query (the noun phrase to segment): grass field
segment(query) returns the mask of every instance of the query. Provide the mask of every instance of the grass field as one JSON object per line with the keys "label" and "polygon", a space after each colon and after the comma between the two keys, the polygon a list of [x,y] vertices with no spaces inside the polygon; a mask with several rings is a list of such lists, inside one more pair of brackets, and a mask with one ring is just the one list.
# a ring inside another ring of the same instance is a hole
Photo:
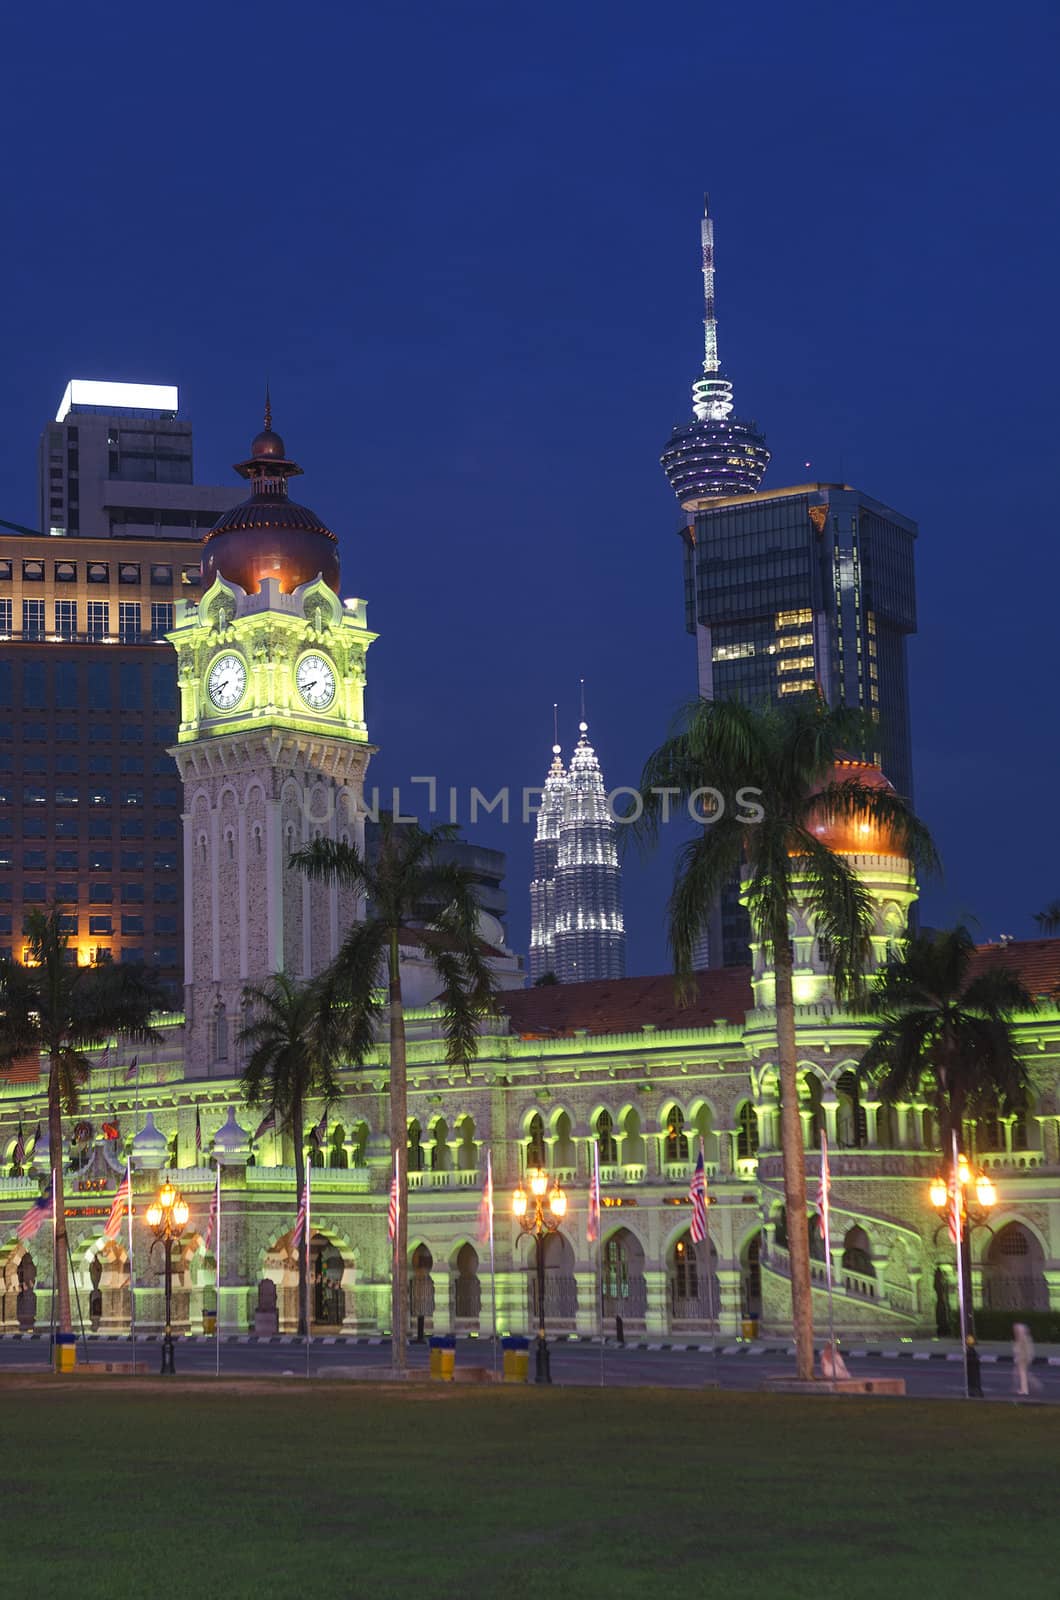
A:
{"label": "grass field", "polygon": [[485,1389],[289,1381],[231,1382],[8,1378],[0,1380],[3,1427],[4,1587],[9,1594],[170,1600],[311,1597],[552,1600],[703,1595],[862,1600],[880,1596],[1020,1596],[1053,1591],[1060,1548],[1055,1502],[1058,1414],[1047,1407],[817,1399],[665,1390]]}

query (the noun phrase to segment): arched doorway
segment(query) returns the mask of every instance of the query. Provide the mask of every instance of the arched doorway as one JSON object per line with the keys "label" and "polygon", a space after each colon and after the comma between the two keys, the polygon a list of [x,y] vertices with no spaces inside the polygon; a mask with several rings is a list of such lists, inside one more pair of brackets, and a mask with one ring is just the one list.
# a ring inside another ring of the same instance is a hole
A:
{"label": "arched doorway", "polygon": [[670,1327],[687,1329],[716,1326],[720,1301],[720,1285],[717,1275],[717,1252],[712,1240],[693,1245],[689,1229],[685,1230],[672,1244],[668,1259]]}
{"label": "arched doorway", "polygon": [[481,1309],[481,1286],[478,1274],[479,1260],[477,1252],[472,1244],[467,1242],[457,1251],[453,1265],[454,1270],[451,1279],[451,1303],[453,1322],[464,1328],[478,1328]]}
{"label": "arched doorway", "polygon": [[[577,1289],[574,1275],[575,1257],[570,1241],[558,1231],[544,1239],[545,1291],[544,1304],[546,1325],[549,1331],[573,1330],[577,1314]],[[528,1281],[528,1302],[531,1328],[538,1327],[538,1297],[536,1267],[536,1245],[531,1241],[529,1246]]]}
{"label": "arched doorway", "polygon": [[314,1233],[310,1242],[310,1296],[313,1330],[342,1327],[345,1317],[345,1294],[342,1287],[344,1264],[342,1255],[335,1245],[323,1235]]}
{"label": "arched doorway", "polygon": [[5,1332],[31,1331],[36,1323],[37,1298],[35,1289],[37,1270],[33,1257],[21,1243],[14,1243],[0,1273],[0,1329]]}
{"label": "arched doorway", "polygon": [[758,1230],[746,1243],[741,1252],[741,1279],[742,1313],[744,1318],[758,1320],[761,1316],[762,1297],[761,1292],[762,1233]]}
{"label": "arched doorway", "polygon": [[432,1321],[435,1308],[435,1288],[432,1275],[433,1261],[432,1253],[425,1243],[418,1243],[412,1251],[410,1257],[409,1302],[410,1325],[415,1329],[418,1325],[418,1319],[422,1317],[426,1326]]}
{"label": "arched doorway", "polygon": [[1010,1222],[1001,1228],[991,1241],[986,1254],[982,1274],[982,1304],[984,1309],[1003,1311],[1043,1311],[1049,1309],[1048,1289],[1044,1273],[1044,1253],[1038,1239],[1019,1222]]}
{"label": "arched doorway", "polygon": [[604,1241],[601,1252],[601,1283],[602,1315],[605,1325],[621,1318],[624,1325],[643,1324],[646,1317],[646,1290],[644,1276],[644,1250],[639,1240],[628,1228],[622,1227]]}

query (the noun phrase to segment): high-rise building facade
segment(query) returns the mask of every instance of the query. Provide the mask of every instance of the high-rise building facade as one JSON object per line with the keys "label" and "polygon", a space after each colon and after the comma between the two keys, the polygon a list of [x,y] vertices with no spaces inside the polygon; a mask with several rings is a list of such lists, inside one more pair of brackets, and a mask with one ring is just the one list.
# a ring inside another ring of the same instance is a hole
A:
{"label": "high-rise building facade", "polygon": [[[692,389],[698,422],[676,432],[663,458],[664,469],[687,520],[684,526],[686,622],[697,641],[698,691],[705,698],[780,703],[790,696],[819,691],[829,703],[860,707],[880,725],[877,746],[861,753],[879,761],[899,793],[913,795],[906,640],[916,627],[914,564],[915,522],[847,484],[815,483],[763,492],[759,488],[769,458],[763,447],[752,468],[750,454],[694,447],[699,430],[720,426],[727,391],[717,389],[717,351],[713,291],[713,233],[709,215],[702,224],[707,337],[704,376]],[[749,925],[735,884],[723,896],[696,954],[696,966],[734,965],[747,960]]]}
{"label": "high-rise building facade", "polygon": [[555,923],[555,973],[559,983],[578,983],[592,980],[622,978],[625,973],[625,934],[621,900],[621,870],[618,858],[616,831],[597,754],[588,739],[587,723],[579,723],[580,736],[571,757],[558,833],[554,887]]}
{"label": "high-rise building facade", "polygon": [[[181,472],[191,473],[190,423],[175,419],[176,390],[70,384],[60,409],[61,421],[47,424],[42,438],[40,487],[44,534],[0,525],[0,825],[0,952],[21,956],[25,910],[59,901],[77,958],[141,961],[157,966],[177,1001],[183,965],[181,789],[170,748],[177,733],[177,679],[173,654],[165,639],[180,599],[200,593],[200,535],[232,498],[232,491],[166,479],[160,437],[180,438]],[[142,487],[133,474],[136,454],[130,446],[111,494],[109,439],[147,438],[155,440]],[[142,488],[154,519],[149,526],[134,503]],[[126,522],[118,517],[120,495],[141,520]],[[105,392],[109,409],[101,411],[93,403]]]}
{"label": "high-rise building facade", "polygon": [[530,976],[533,983],[547,975],[556,976],[556,876],[560,829],[569,790],[568,778],[561,757],[561,747],[557,742],[553,747],[553,758],[544,786],[533,845],[532,876],[530,888],[531,922],[530,947]]}

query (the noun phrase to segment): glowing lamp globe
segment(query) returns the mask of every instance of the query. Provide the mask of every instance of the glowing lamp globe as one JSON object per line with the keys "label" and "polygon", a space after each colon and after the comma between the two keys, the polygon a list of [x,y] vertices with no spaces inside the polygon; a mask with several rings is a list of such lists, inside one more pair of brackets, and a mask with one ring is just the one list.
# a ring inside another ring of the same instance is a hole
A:
{"label": "glowing lamp globe", "polygon": [[547,1191],[548,1183],[547,1174],[539,1169],[533,1169],[530,1174],[530,1186],[532,1194],[537,1198],[543,1197]]}
{"label": "glowing lamp globe", "polygon": [[172,1207],[176,1196],[176,1192],[174,1187],[171,1183],[167,1181],[160,1190],[158,1198],[159,1202],[163,1209],[168,1210]]}
{"label": "glowing lamp globe", "polygon": [[993,1183],[986,1174],[980,1174],[976,1181],[976,1193],[979,1204],[985,1208],[989,1208],[995,1205],[997,1200],[997,1192]]}
{"label": "glowing lamp globe", "polygon": [[513,1196],[512,1204],[513,1214],[517,1217],[521,1217],[525,1215],[527,1208],[527,1195],[521,1188],[516,1190]]}
{"label": "glowing lamp globe", "polygon": [[930,1187],[930,1194],[931,1204],[937,1209],[942,1209],[946,1206],[948,1197],[947,1185],[942,1178],[935,1178]]}
{"label": "glowing lamp globe", "polygon": [[154,1201],[148,1207],[145,1214],[145,1219],[149,1226],[153,1228],[160,1226],[162,1218],[162,1208],[158,1201]]}
{"label": "glowing lamp globe", "polygon": [[565,1193],[558,1185],[553,1188],[549,1196],[549,1203],[551,1211],[556,1217],[561,1218],[565,1215],[567,1208],[567,1198]]}
{"label": "glowing lamp globe", "polygon": [[175,1202],[172,1212],[175,1225],[179,1228],[183,1228],[187,1224],[189,1217],[189,1207],[186,1201],[182,1197]]}

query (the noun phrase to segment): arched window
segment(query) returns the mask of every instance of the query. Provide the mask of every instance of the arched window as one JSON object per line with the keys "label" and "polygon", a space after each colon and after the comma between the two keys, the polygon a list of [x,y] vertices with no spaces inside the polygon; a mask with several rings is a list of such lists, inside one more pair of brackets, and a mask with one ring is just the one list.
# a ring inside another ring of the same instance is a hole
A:
{"label": "arched window", "polygon": [[556,1169],[574,1169],[576,1162],[576,1151],[571,1131],[570,1116],[565,1112],[561,1112],[556,1118],[554,1123],[553,1162]]}
{"label": "arched window", "polygon": [[343,1127],[340,1123],[333,1130],[330,1141],[328,1164],[332,1169],[344,1169],[348,1167],[348,1155],[345,1145],[345,1132]]}
{"label": "arched window", "polygon": [[757,1114],[751,1102],[744,1102],[739,1109],[737,1120],[737,1159],[747,1160],[756,1158],[759,1147],[759,1131]]}
{"label": "arched window", "polygon": [[642,1319],[646,1314],[646,1291],[644,1281],[644,1253],[639,1241],[628,1229],[621,1228],[604,1242],[601,1259],[601,1289],[603,1314],[605,1318]]}
{"label": "arched window", "polygon": [[612,1166],[618,1163],[618,1144],[613,1132],[613,1121],[609,1111],[603,1110],[598,1114],[595,1127],[597,1138],[599,1162],[601,1166]]}
{"label": "arched window", "polygon": [[974,1123],[975,1150],[979,1152],[990,1151],[1001,1151],[1005,1149],[1005,1142],[997,1106],[995,1105],[981,1112]]}
{"label": "arched window", "polygon": [[528,1128],[528,1136],[526,1146],[526,1166],[528,1170],[532,1168],[544,1168],[547,1164],[547,1160],[543,1119],[539,1113],[535,1113],[531,1118]]}
{"label": "arched window", "polygon": [[450,1165],[450,1152],[448,1144],[448,1126],[444,1118],[439,1118],[433,1125],[433,1141],[431,1151],[431,1170],[435,1172],[443,1172],[448,1170]]}
{"label": "arched window", "polygon": [[871,1250],[868,1236],[862,1228],[855,1226],[848,1231],[845,1237],[842,1258],[842,1269],[870,1278],[875,1275],[871,1257]]}
{"label": "arched window", "polygon": [[475,1139],[475,1122],[471,1116],[465,1116],[458,1125],[459,1142],[457,1152],[458,1166],[460,1171],[476,1171],[478,1164],[478,1151]]}
{"label": "arched window", "polygon": [[1018,1110],[1013,1118],[1011,1128],[1011,1147],[1013,1151],[1025,1151],[1028,1147],[1028,1132],[1026,1111]]}
{"label": "arched window", "polygon": [[414,1119],[409,1123],[407,1143],[407,1164],[409,1172],[421,1173],[424,1169],[424,1152],[422,1144],[422,1133],[419,1122]]}
{"label": "arched window", "polygon": [[[837,1145],[848,1148],[864,1148],[868,1142],[867,1114],[861,1103],[859,1082],[855,1072],[848,1070],[841,1074],[836,1082],[837,1105]],[[820,1132],[817,1128],[814,1138],[819,1142]]]}
{"label": "arched window", "polygon": [[641,1131],[641,1121],[637,1109],[630,1107],[625,1114],[623,1122],[623,1131],[624,1135],[621,1151],[623,1167],[639,1167],[645,1164],[646,1154],[645,1141]]}
{"label": "arched window", "polygon": [[817,1148],[820,1144],[821,1135],[825,1125],[822,1101],[822,1088],[820,1080],[814,1072],[803,1073],[803,1107],[809,1110],[810,1116],[809,1142]]}
{"label": "arched window", "polygon": [[697,1301],[699,1294],[698,1266],[694,1247],[691,1242],[690,1236],[687,1232],[675,1243],[673,1261],[673,1291],[677,1301]]}
{"label": "arched window", "polygon": [[677,1163],[687,1160],[689,1155],[688,1138],[684,1131],[685,1116],[679,1106],[673,1105],[667,1113],[664,1140],[664,1160],[669,1163]]}
{"label": "arched window", "polygon": [[896,1149],[899,1143],[897,1110],[893,1106],[883,1103],[878,1107],[876,1122],[876,1140],[877,1146],[883,1149]]}

